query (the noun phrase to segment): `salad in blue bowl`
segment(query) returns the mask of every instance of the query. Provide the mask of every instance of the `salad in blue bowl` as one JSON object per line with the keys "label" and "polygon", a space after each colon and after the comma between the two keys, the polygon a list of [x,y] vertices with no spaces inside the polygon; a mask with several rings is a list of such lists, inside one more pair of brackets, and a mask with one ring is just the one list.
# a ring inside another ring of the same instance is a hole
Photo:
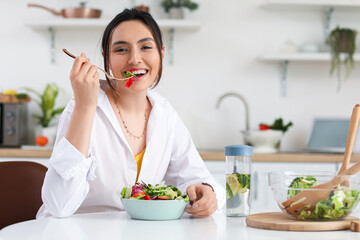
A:
{"label": "salad in blue bowl", "polygon": [[183,195],[179,189],[171,185],[167,186],[163,182],[154,186],[143,182],[137,183],[131,187],[124,187],[121,192],[121,200],[125,209],[131,218],[135,219],[150,220],[170,220],[177,219],[181,217],[189,200],[188,195]]}

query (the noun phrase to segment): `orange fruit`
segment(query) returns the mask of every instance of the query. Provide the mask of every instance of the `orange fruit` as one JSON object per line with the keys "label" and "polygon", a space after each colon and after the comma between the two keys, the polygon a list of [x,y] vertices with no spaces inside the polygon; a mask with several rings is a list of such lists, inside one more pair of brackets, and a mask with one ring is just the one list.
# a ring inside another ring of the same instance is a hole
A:
{"label": "orange fruit", "polygon": [[36,137],[36,144],[40,146],[46,146],[48,142],[48,138],[44,136],[40,136]]}

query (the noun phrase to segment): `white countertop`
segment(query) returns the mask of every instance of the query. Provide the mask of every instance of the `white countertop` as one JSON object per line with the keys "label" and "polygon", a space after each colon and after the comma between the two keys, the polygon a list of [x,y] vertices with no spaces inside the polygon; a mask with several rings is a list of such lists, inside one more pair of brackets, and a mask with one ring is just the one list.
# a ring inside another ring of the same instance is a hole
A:
{"label": "white countertop", "polygon": [[246,226],[245,222],[245,218],[233,218],[227,217],[220,211],[210,217],[202,218],[195,217],[185,212],[180,220],[162,221],[150,221],[134,220],[129,217],[126,212],[114,212],[83,214],[74,215],[70,217],[61,219],[53,218],[52,217],[43,219],[27,221],[9,226],[0,231],[0,240],[21,240],[25,239],[38,240],[64,240],[75,239],[73,240],[92,239],[97,240],[104,239],[108,240],[115,239],[133,240],[170,239],[195,239],[200,240],[204,239],[208,240],[225,239],[258,240],[265,239],[269,240],[274,239],[304,240],[305,239],[332,240],[338,239],[347,240],[360,239],[360,233],[351,232],[350,230],[340,231],[316,232],[299,232],[279,231],[258,229]]}

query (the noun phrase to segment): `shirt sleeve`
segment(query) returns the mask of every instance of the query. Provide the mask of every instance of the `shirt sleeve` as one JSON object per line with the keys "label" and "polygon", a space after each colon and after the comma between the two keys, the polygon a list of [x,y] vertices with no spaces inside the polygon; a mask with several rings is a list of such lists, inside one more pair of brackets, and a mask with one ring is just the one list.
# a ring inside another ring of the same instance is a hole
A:
{"label": "shirt sleeve", "polygon": [[89,185],[88,181],[92,181],[96,178],[95,174],[96,162],[90,151],[88,157],[86,157],[80,152],[66,139],[65,135],[71,118],[73,101],[67,106],[60,118],[58,127],[56,140],[52,154],[49,160],[49,168],[46,174],[42,190],[42,195],[43,205],[36,216],[39,217],[49,215],[57,217],[66,217],[72,215],[80,206],[84,200],[89,190]]}
{"label": "shirt sleeve", "polygon": [[193,143],[190,133],[176,113],[176,118],[174,130],[175,137],[173,149],[169,166],[165,177],[165,181],[172,185],[177,186],[181,191],[185,193],[188,186],[192,184],[208,183],[212,186],[216,194],[219,210],[225,205],[225,191],[221,184],[211,175]]}

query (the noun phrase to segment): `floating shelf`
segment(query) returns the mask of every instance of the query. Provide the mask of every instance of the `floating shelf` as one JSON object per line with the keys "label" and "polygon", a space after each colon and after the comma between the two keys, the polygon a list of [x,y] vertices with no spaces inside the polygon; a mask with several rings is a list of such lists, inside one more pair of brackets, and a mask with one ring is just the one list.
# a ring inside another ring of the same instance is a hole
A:
{"label": "floating shelf", "polygon": [[[261,6],[266,9],[277,10],[319,10],[325,13],[325,20],[324,29],[325,39],[327,39],[330,33],[330,25],[333,13],[335,10],[358,11],[360,10],[360,0],[265,0],[267,1]],[[295,53],[293,54],[267,54],[260,57],[261,60],[270,61],[276,61],[281,62],[282,66],[281,87],[281,95],[286,97],[287,77],[287,72],[288,66],[290,61],[310,61],[314,62],[319,61],[331,61],[331,53]],[[354,61],[360,61],[360,54],[354,54]],[[341,56],[343,60],[345,55]]]}
{"label": "floating shelf", "polygon": [[[289,54],[283,53],[266,54],[260,57],[261,60],[268,61],[330,61],[331,59],[331,54],[328,52],[323,52],[319,53],[293,53]],[[354,54],[354,61],[360,61],[360,54],[358,54],[360,53]],[[339,56],[343,59],[346,55],[341,55]]]}
{"label": "floating shelf", "polygon": [[[57,29],[63,29],[90,28],[105,28],[112,19],[66,19],[62,18],[54,19],[50,19],[26,20],[25,25],[31,28],[40,30],[43,29],[47,29],[51,27]],[[200,22],[196,21],[176,19],[158,19],[157,22],[159,26],[162,30],[174,29],[179,30],[198,30],[200,27]]]}
{"label": "floating shelf", "polygon": [[276,9],[292,8],[301,9],[307,9],[322,10],[330,8],[343,9],[344,9],[348,10],[356,8],[360,8],[360,1],[356,0],[268,0],[264,3],[263,7],[267,8]]}
{"label": "floating shelf", "polygon": [[[281,94],[284,98],[286,96],[287,82],[287,72],[290,61],[300,61],[305,62],[303,61],[314,62],[330,62],[331,60],[331,53],[327,52],[321,52],[319,53],[290,53],[292,54],[280,53],[266,54],[260,57],[259,59],[265,61],[280,62],[282,66],[282,74],[280,82],[281,90]],[[355,62],[360,62],[360,53],[355,53],[357,54],[354,54],[353,58]],[[340,57],[341,60],[344,60],[345,56],[345,54],[341,54]]]}
{"label": "floating shelf", "polygon": [[[35,20],[33,19],[25,20],[24,23],[27,26],[35,30],[49,30],[51,37],[51,43],[50,47],[51,55],[51,62],[55,64],[55,35],[58,30],[75,29],[85,29],[83,30],[99,29],[103,30],[112,19],[74,19],[54,18],[49,19],[39,19]],[[196,21],[181,19],[158,19],[157,22],[162,31],[168,31],[169,35],[170,35],[168,49],[169,63],[172,64],[173,63],[174,43],[174,36],[176,30],[187,31],[196,31],[200,29],[200,22]]]}

